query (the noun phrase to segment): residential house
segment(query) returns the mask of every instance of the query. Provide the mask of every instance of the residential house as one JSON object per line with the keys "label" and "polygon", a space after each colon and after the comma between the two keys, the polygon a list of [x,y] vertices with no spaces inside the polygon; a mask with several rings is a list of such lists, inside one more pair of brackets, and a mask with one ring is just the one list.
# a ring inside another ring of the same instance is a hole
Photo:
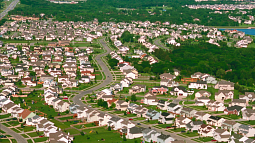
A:
{"label": "residential house", "polygon": [[146,85],[143,85],[137,84],[133,86],[131,87],[133,88],[129,89],[129,94],[132,94],[144,92],[146,91]]}
{"label": "residential house", "polygon": [[18,116],[20,116],[18,118],[22,119],[22,122],[24,122],[29,118],[31,118],[35,116],[36,114],[26,109],[25,108],[21,114],[20,112]]}
{"label": "residential house", "polygon": [[245,99],[233,99],[232,102],[229,103],[230,108],[232,106],[238,105],[239,106],[245,107],[249,105],[246,101]]}
{"label": "residential house", "polygon": [[191,108],[189,108],[183,107],[180,113],[180,115],[184,116],[182,117],[187,117],[191,118],[194,117],[194,116],[197,111]]}
{"label": "residential house", "polygon": [[211,115],[210,114],[199,111],[200,112],[196,112],[194,116],[197,120],[206,121],[208,120]]}
{"label": "residential house", "polygon": [[214,87],[215,89],[224,90],[234,90],[234,83],[233,82],[225,81],[219,81]]}
{"label": "residential house", "polygon": [[230,132],[227,131],[222,129],[216,129],[215,131],[214,129],[213,138],[219,142],[228,142],[228,141],[230,137]]}
{"label": "residential house", "polygon": [[118,100],[116,103],[116,108],[117,110],[126,111],[126,110],[128,107],[129,103],[123,100]]}
{"label": "residential house", "polygon": [[220,90],[216,93],[215,94],[215,100],[220,102],[224,102],[222,101],[229,99],[233,99],[234,93],[233,91],[225,90]]}
{"label": "residential house", "polygon": [[255,133],[255,128],[254,128],[249,125],[247,125],[241,124],[239,127],[239,134],[240,134],[246,137],[254,137]]}
{"label": "residential house", "polygon": [[133,128],[128,128],[127,131],[127,137],[126,135],[127,139],[130,139],[139,138],[143,136],[143,130],[145,130],[145,128],[139,127],[131,127]]}
{"label": "residential house", "polygon": [[175,140],[175,139],[170,136],[171,135],[166,135],[162,134],[158,136],[157,139],[157,143],[168,143]]}
{"label": "residential house", "polygon": [[188,95],[188,93],[186,89],[184,88],[186,87],[180,86],[176,86],[178,87],[173,87],[170,92],[171,95],[180,96],[182,96],[187,97]]}
{"label": "residential house", "polygon": [[209,125],[203,124],[202,124],[198,130],[198,134],[199,134],[203,137],[213,137],[213,134],[215,129]]}
{"label": "residential house", "polygon": [[225,121],[225,119],[217,116],[210,116],[208,120],[207,121],[206,120],[207,124],[218,127],[221,127],[223,122]]}
{"label": "residential house", "polygon": [[244,108],[240,111],[242,111],[242,119],[247,120],[255,120],[255,110],[253,110],[248,108]]}
{"label": "residential house", "polygon": [[209,101],[207,105],[206,105],[208,109],[208,110],[215,111],[224,111],[225,108],[224,103],[216,101],[211,101],[213,100]]}
{"label": "residential house", "polygon": [[232,132],[238,132],[239,131],[239,127],[241,124],[234,121],[229,120],[225,120],[222,124],[221,128],[230,132],[234,131]]}
{"label": "residential house", "polygon": [[175,115],[170,113],[164,112],[163,111],[160,115],[159,119],[157,120],[160,122],[164,124],[173,124],[174,122]]}
{"label": "residential house", "polygon": [[159,133],[154,130],[148,128],[142,131],[143,133],[143,138],[144,138],[146,142],[152,142],[150,141],[154,142],[157,142],[157,137],[162,133]]}
{"label": "residential house", "polygon": [[147,116],[144,116],[148,119],[153,120],[158,120],[160,116],[160,112],[157,111],[152,109],[149,109],[145,115]]}
{"label": "residential house", "polygon": [[244,108],[244,107],[236,105],[228,107],[227,106],[224,110],[224,114],[231,115],[229,114],[240,115],[241,110]]}
{"label": "residential house", "polygon": [[162,110],[167,110],[167,106],[169,103],[167,101],[163,100],[158,100],[158,102],[157,107]]}
{"label": "residential house", "polygon": [[168,91],[168,87],[164,86],[156,86],[152,87],[153,88],[149,91],[152,93],[157,94],[166,94]]}
{"label": "residential house", "polygon": [[197,89],[207,89],[207,82],[205,81],[199,81],[199,80],[195,82],[191,82],[188,84],[188,88]]}
{"label": "residential house", "polygon": [[165,79],[172,80],[176,78],[176,76],[169,73],[164,73],[160,75],[160,79]]}
{"label": "residential house", "polygon": [[158,104],[158,100],[156,96],[157,95],[154,95],[149,92],[144,95],[143,103],[147,105],[157,105]]}
{"label": "residential house", "polygon": [[173,103],[170,103],[169,105],[168,103],[167,110],[169,113],[177,114],[180,114],[182,110],[183,107],[181,105]]}
{"label": "residential house", "polygon": [[203,123],[203,121],[192,121],[187,124],[186,125],[186,129],[192,132],[194,131],[198,131],[198,130],[201,126]]}
{"label": "residential house", "polygon": [[175,123],[176,127],[181,128],[186,128],[186,124],[190,123],[192,121],[188,118],[184,117],[181,116],[175,119]]}
{"label": "residential house", "polygon": [[239,99],[245,99],[247,103],[250,101],[252,102],[255,101],[255,96],[254,92],[245,92],[245,95],[239,95]]}
{"label": "residential house", "polygon": [[205,90],[201,90],[195,93],[195,99],[201,97],[210,97],[211,95],[211,93]]}

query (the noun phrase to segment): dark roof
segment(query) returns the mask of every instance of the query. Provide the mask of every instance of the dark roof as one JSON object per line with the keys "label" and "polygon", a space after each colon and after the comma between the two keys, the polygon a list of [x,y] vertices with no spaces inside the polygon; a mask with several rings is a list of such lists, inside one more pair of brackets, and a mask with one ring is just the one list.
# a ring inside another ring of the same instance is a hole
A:
{"label": "dark roof", "polygon": [[170,107],[174,107],[178,105],[179,104],[171,103],[167,106]]}
{"label": "dark roof", "polygon": [[157,137],[163,140],[167,140],[166,139],[172,136],[168,135],[166,135],[162,134]]}
{"label": "dark roof", "polygon": [[161,113],[162,116],[166,116],[170,115],[170,113],[164,112]]}
{"label": "dark roof", "polygon": [[173,91],[174,91],[175,88],[179,88],[178,89],[183,91],[186,92],[187,92],[186,88],[182,86],[177,86],[175,87],[174,87],[170,90]]}
{"label": "dark roof", "polygon": [[215,116],[211,116],[208,118],[215,120],[220,120],[221,118],[222,117]]}
{"label": "dark roof", "polygon": [[130,127],[130,133],[133,134],[137,134],[142,133],[143,130],[145,130],[145,128],[132,127],[131,129]]}
{"label": "dark roof", "polygon": [[243,107],[237,105],[233,105],[235,106],[227,107],[228,112],[229,111],[237,110],[239,112]]}

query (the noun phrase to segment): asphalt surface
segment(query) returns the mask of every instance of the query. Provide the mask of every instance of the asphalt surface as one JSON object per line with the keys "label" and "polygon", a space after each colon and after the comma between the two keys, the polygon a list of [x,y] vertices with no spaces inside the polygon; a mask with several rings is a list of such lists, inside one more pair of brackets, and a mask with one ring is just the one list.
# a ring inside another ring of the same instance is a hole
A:
{"label": "asphalt surface", "polygon": [[6,15],[7,15],[10,10],[13,10],[19,1],[20,0],[16,0],[12,2],[0,15],[0,20]]}
{"label": "asphalt surface", "polygon": [[170,49],[166,47],[159,42],[160,39],[158,39],[154,41],[154,44],[159,47],[161,47],[167,50],[171,50]]}
{"label": "asphalt surface", "polygon": [[85,105],[81,100],[81,99],[84,95],[89,94],[96,90],[106,86],[112,82],[113,80],[113,78],[110,71],[103,61],[102,62],[101,57],[108,55],[111,51],[109,47],[107,46],[106,42],[102,39],[99,40],[99,41],[105,49],[107,52],[100,55],[98,55],[94,58],[101,67],[103,73],[105,74],[106,78],[101,84],[90,89],[85,91],[80,92],[80,93],[73,97],[73,102],[79,105]]}
{"label": "asphalt surface", "polygon": [[4,130],[2,131],[6,132],[6,134],[10,135],[15,139],[17,139],[15,140],[19,143],[27,143],[27,140],[19,134],[17,133],[5,126],[0,123],[0,130]]}
{"label": "asphalt surface", "polygon": [[[103,39],[100,39],[99,41],[106,50],[107,52],[103,54],[99,55],[96,56],[96,60],[101,67],[103,71],[106,76],[106,79],[99,85],[89,90],[85,91],[83,91],[79,94],[78,94],[74,97],[73,98],[73,102],[79,105],[84,106],[88,106],[82,102],[81,99],[84,95],[89,94],[96,90],[106,86],[107,85],[113,81],[113,77],[112,77],[111,73],[105,64],[100,58],[110,53],[111,51]],[[179,136],[174,133],[170,133],[166,131],[163,129],[158,129],[151,126],[153,125],[150,125],[142,124],[138,126],[140,126],[145,128],[149,128],[156,130],[157,132],[161,132],[164,134],[169,135],[175,139],[178,140],[184,140],[190,143],[196,143],[196,142],[190,139]],[[93,109],[101,113],[106,113],[114,117],[120,118],[119,116],[106,112],[101,111],[96,109]],[[140,121],[135,121],[131,120],[131,122],[137,125],[137,123],[140,123]],[[123,119],[126,120],[128,119]]]}

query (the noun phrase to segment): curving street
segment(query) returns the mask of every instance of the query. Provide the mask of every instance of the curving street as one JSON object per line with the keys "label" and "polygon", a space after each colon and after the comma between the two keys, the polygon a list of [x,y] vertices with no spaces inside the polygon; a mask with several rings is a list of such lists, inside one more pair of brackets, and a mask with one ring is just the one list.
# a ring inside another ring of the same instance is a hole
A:
{"label": "curving street", "polygon": [[107,52],[100,55],[97,55],[95,58],[95,59],[100,66],[101,66],[103,74],[104,73],[106,77],[106,78],[101,84],[97,86],[85,91],[81,91],[80,93],[73,97],[73,102],[79,105],[85,105],[81,100],[82,97],[87,94],[91,93],[96,90],[106,86],[112,82],[113,80],[113,78],[110,71],[103,61],[102,61],[101,57],[108,55],[111,51],[110,48],[109,48],[104,40],[105,39],[100,39],[99,41]]}
{"label": "curving street", "polygon": [[13,10],[19,1],[20,0],[16,0],[12,2],[0,15],[0,20],[6,15],[7,15],[10,10]]}
{"label": "curving street", "polygon": [[10,135],[15,139],[17,139],[15,140],[19,143],[27,143],[27,141],[24,137],[19,134],[15,132],[9,128],[5,126],[0,123],[0,130],[2,130],[8,134],[9,135]]}

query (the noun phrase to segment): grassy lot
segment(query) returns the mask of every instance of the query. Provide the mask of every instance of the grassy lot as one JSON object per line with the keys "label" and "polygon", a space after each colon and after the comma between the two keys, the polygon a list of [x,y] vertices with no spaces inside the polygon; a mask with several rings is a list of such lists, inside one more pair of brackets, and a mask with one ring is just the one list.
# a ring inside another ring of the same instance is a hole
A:
{"label": "grassy lot", "polygon": [[79,123],[81,121],[79,120],[74,120],[76,121],[72,121],[64,122],[64,124],[68,126]]}
{"label": "grassy lot", "polygon": [[174,129],[169,129],[174,132],[179,132],[187,130],[184,128],[178,128]]}
{"label": "grassy lot", "polygon": [[118,92],[117,94],[129,94],[129,89],[131,89],[131,87],[124,87],[123,90]]}
{"label": "grassy lot", "polygon": [[9,121],[11,122],[6,122],[9,124],[13,126],[15,126],[19,125],[19,122],[17,121]]}
{"label": "grassy lot", "polygon": [[79,83],[78,87],[68,88],[64,88],[67,90],[82,90],[91,86],[91,84],[89,83]]}
{"label": "grassy lot", "polygon": [[37,129],[35,127],[31,126],[25,126],[24,128],[18,127],[19,130],[23,131],[24,129],[24,132],[34,131],[32,130]]}
{"label": "grassy lot", "polygon": [[58,118],[61,120],[73,119],[73,116],[67,116],[69,117]]}
{"label": "grassy lot", "polygon": [[209,142],[214,138],[210,137],[202,137],[200,138],[199,138],[191,139],[198,142]]}
{"label": "grassy lot", "polygon": [[231,120],[240,119],[241,117],[242,116],[238,116],[236,115],[231,114],[229,115],[220,115],[220,117],[225,118]]}
{"label": "grassy lot", "polygon": [[0,143],[9,143],[11,142],[7,139],[0,139]]}
{"label": "grassy lot", "polygon": [[[98,72],[93,73],[96,75],[96,80],[102,80],[103,78],[102,74],[100,74],[102,73],[98,71]],[[94,81],[93,80],[93,82],[94,82]]]}
{"label": "grassy lot", "polygon": [[149,122],[147,121],[141,122],[144,124],[158,124],[158,120],[149,120]]}
{"label": "grassy lot", "polygon": [[21,136],[23,136],[25,138],[30,138],[25,134],[21,134]]}
{"label": "grassy lot", "polygon": [[159,125],[155,125],[155,127],[163,128],[170,127],[174,124],[157,124]]}
{"label": "grassy lot", "polygon": [[186,137],[186,136],[189,137],[194,137],[200,135],[196,132],[188,132],[179,134],[178,135]]}
{"label": "grassy lot", "polygon": [[85,124],[73,126],[79,129],[89,127],[94,127],[96,125],[93,123],[88,123],[90,124]]}
{"label": "grassy lot", "polygon": [[10,128],[17,133],[22,133],[20,131],[15,128]]}
{"label": "grassy lot", "polygon": [[41,138],[32,139],[36,142],[43,142],[48,140],[48,138],[46,137],[39,137]]}
{"label": "grassy lot", "polygon": [[255,125],[255,120],[252,120],[248,121],[240,121],[239,123],[250,125]]}
{"label": "grassy lot", "polygon": [[127,114],[126,117],[136,117],[138,115],[134,114]]}
{"label": "grassy lot", "polygon": [[0,129],[0,133],[4,133],[2,134],[7,133],[5,132],[1,130]]}
{"label": "grassy lot", "polygon": [[[101,139],[103,139],[105,143],[110,143],[114,141],[115,143],[119,143],[124,141],[123,140],[120,136],[120,134],[116,131],[109,131],[108,132],[107,127],[98,127],[100,128],[96,128],[83,130],[84,133],[86,133],[86,135],[82,136],[81,135],[75,136],[74,143],[80,143],[84,142],[89,143],[93,143],[101,141]],[[141,140],[139,139],[135,139],[131,140],[128,139],[125,143],[133,143],[137,140],[137,142],[141,142]],[[91,134],[90,131],[93,131]]]}
{"label": "grassy lot", "polygon": [[7,118],[11,116],[11,114],[4,114],[6,115],[1,115],[0,118],[1,119]]}
{"label": "grassy lot", "polygon": [[144,120],[147,119],[143,117],[139,117],[137,118],[133,118],[134,121]]}
{"label": "grassy lot", "polygon": [[60,128],[63,129],[71,127],[67,125],[54,119],[51,119],[53,120],[49,120],[54,123],[55,126]]}
{"label": "grassy lot", "polygon": [[70,135],[79,134],[80,134],[80,131],[79,131],[75,129],[70,129],[66,130],[67,134],[69,131]]}
{"label": "grassy lot", "polygon": [[12,127],[10,125],[6,123],[3,123],[1,124],[7,127]]}
{"label": "grassy lot", "polygon": [[123,114],[125,112],[121,111],[115,111],[111,113],[118,114]]}
{"label": "grassy lot", "polygon": [[28,143],[32,143],[34,142],[30,139],[28,139],[27,141]]}
{"label": "grassy lot", "polygon": [[184,101],[184,104],[195,104],[195,101]]}
{"label": "grassy lot", "polygon": [[16,143],[18,142],[14,139],[11,139],[12,143]]}
{"label": "grassy lot", "polygon": [[33,133],[29,133],[27,134],[31,137],[36,137],[41,135],[45,133],[43,132],[38,132],[40,133],[34,132]]}
{"label": "grassy lot", "polygon": [[168,112],[165,110],[161,110],[156,107],[158,106],[151,105],[150,106],[146,106],[145,108],[150,109],[157,110],[155,111],[161,112],[159,111],[165,112],[163,111]]}
{"label": "grassy lot", "polygon": [[206,107],[202,106],[188,106],[191,108],[197,110],[208,110]]}
{"label": "grassy lot", "polygon": [[213,114],[221,114],[225,112],[223,111],[211,111],[213,112],[208,112],[206,113]]}

